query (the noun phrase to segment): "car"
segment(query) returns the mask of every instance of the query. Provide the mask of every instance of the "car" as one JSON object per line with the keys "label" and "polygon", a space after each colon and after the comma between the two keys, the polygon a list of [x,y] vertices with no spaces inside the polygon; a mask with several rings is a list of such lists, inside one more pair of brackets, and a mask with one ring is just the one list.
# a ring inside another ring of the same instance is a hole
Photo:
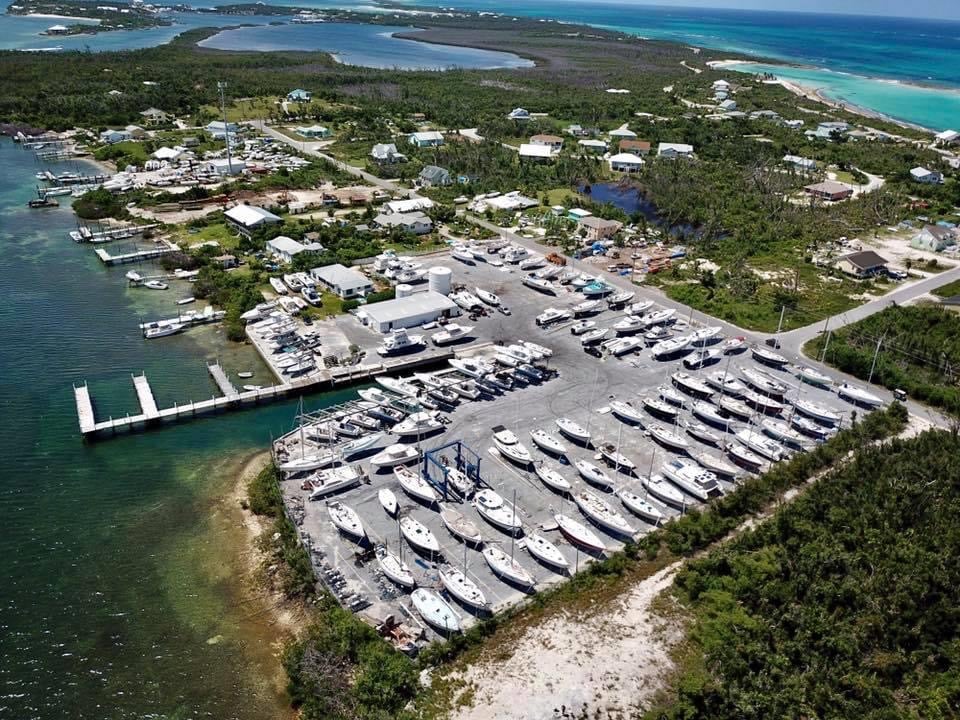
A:
{"label": "car", "polygon": [[775,349],[780,349],[781,345],[779,340],[776,337],[766,338],[765,343],[766,345]]}
{"label": "car", "polygon": [[512,313],[509,307],[504,305],[499,305],[499,309],[501,313],[509,317]]}
{"label": "car", "polygon": [[303,317],[303,321],[305,325],[309,325],[307,326],[313,325],[313,321],[311,317],[307,315]]}
{"label": "car", "polygon": [[592,345],[590,345],[583,348],[586,353],[598,358],[602,358],[603,356],[602,351],[598,348]]}

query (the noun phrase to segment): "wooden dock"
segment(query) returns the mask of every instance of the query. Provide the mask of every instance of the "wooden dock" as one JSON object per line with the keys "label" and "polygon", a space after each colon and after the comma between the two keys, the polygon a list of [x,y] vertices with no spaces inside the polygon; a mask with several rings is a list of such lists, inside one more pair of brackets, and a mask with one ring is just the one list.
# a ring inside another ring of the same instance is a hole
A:
{"label": "wooden dock", "polygon": [[223,369],[218,363],[214,363],[207,366],[208,371],[223,395],[227,397],[238,395],[239,393],[236,387],[232,383]]}
{"label": "wooden dock", "polygon": [[88,386],[85,384],[81,386],[74,386],[74,391],[80,429],[81,433],[85,435],[95,431],[96,427],[95,416],[89,392]]}
{"label": "wooden dock", "polygon": [[95,251],[98,257],[104,264],[108,266],[138,262],[154,259],[173,252],[179,251],[179,247],[173,243],[165,243],[149,249],[141,250],[136,250],[131,252],[113,255],[108,252],[105,248],[96,248]]}
{"label": "wooden dock", "polygon": [[131,375],[133,381],[144,418],[148,421],[159,419],[159,413],[152,389],[145,375],[145,373],[138,376]]}

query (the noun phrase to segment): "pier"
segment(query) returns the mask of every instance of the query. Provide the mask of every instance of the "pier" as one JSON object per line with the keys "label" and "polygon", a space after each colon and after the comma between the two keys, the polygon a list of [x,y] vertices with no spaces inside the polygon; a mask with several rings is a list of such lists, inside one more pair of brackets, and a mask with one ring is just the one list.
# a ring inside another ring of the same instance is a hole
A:
{"label": "pier", "polygon": [[239,395],[239,392],[230,380],[220,364],[214,363],[207,366],[208,371],[223,395],[227,397]]}
{"label": "pier", "polygon": [[152,248],[143,250],[135,250],[131,252],[113,255],[108,252],[105,248],[96,248],[95,252],[97,256],[105,265],[110,266],[121,264],[135,263],[157,258],[170,253],[179,251],[179,246],[172,242],[164,241]]}
{"label": "pier", "polygon": [[89,392],[88,386],[85,384],[81,386],[74,386],[74,391],[80,429],[81,433],[85,435],[96,430],[95,416]]}
{"label": "pier", "polygon": [[144,417],[146,421],[152,421],[159,418],[159,413],[153,393],[145,374],[132,377],[142,411]]}

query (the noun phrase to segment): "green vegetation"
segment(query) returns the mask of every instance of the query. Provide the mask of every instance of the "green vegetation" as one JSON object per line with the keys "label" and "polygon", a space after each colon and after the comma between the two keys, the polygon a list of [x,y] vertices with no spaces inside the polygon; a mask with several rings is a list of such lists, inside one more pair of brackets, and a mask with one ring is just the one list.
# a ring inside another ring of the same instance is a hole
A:
{"label": "green vegetation", "polygon": [[939,297],[946,298],[954,297],[960,294],[960,280],[957,280],[943,285],[931,291],[931,293]]}
{"label": "green vegetation", "polygon": [[[957,383],[960,366],[960,316],[933,303],[911,306],[891,306],[858,322],[830,333],[825,361],[843,371],[865,380],[869,379],[875,354],[876,362],[871,380],[890,389],[903,389],[913,398],[941,408],[954,415],[960,415],[960,388]],[[827,336],[820,336],[807,343],[803,352],[813,357],[822,357]],[[876,353],[878,342],[881,349]]]}
{"label": "green vegetation", "polygon": [[123,141],[98,148],[94,153],[94,157],[99,161],[113,161],[116,167],[121,170],[128,165],[142,166],[150,157],[151,150],[146,143],[135,141]]}
{"label": "green vegetation", "polygon": [[68,30],[56,34],[61,35],[93,34],[119,30],[128,30],[171,25],[170,21],[150,12],[142,7],[124,2],[116,2],[106,5],[80,0],[72,0],[68,2],[55,2],[48,0],[29,0],[25,2],[19,2],[7,7],[6,12],[13,15],[24,15],[33,14],[84,18],[100,21],[96,23],[73,23],[66,26]]}
{"label": "green vegetation", "polygon": [[[213,304],[226,310],[224,322],[227,338],[234,341],[241,341],[245,339],[245,325],[240,316],[264,299],[258,288],[262,281],[259,273],[249,273],[227,272],[215,263],[209,263],[202,266],[193,290],[194,297],[206,299]],[[209,257],[219,253],[219,249],[205,248],[203,254]]]}
{"label": "green vegetation", "polygon": [[78,217],[85,220],[97,220],[110,217],[115,218],[125,218],[128,214],[121,198],[108,190],[99,189],[88,191],[74,201],[72,207]]}
{"label": "green vegetation", "polygon": [[677,576],[676,589],[695,615],[691,638],[695,648],[676,681],[676,697],[647,717],[674,719],[700,717],[737,719],[797,717],[880,718],[953,718],[960,703],[960,635],[955,612],[960,602],[960,533],[955,520],[960,509],[960,440],[955,433],[927,432],[916,438],[863,448],[851,462],[838,467],[761,526],[689,565]]}

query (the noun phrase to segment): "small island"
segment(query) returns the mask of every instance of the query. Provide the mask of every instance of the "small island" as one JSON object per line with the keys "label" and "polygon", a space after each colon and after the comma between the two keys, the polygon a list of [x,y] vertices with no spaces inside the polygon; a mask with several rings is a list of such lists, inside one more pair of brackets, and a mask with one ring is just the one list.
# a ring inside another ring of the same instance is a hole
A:
{"label": "small island", "polygon": [[43,31],[41,35],[58,36],[93,34],[112,31],[140,29],[172,25],[171,21],[161,16],[160,11],[152,5],[121,3],[106,5],[89,2],[53,2],[49,0],[34,0],[30,2],[13,4],[8,7],[7,14],[29,17],[45,17],[75,22],[55,24]]}

